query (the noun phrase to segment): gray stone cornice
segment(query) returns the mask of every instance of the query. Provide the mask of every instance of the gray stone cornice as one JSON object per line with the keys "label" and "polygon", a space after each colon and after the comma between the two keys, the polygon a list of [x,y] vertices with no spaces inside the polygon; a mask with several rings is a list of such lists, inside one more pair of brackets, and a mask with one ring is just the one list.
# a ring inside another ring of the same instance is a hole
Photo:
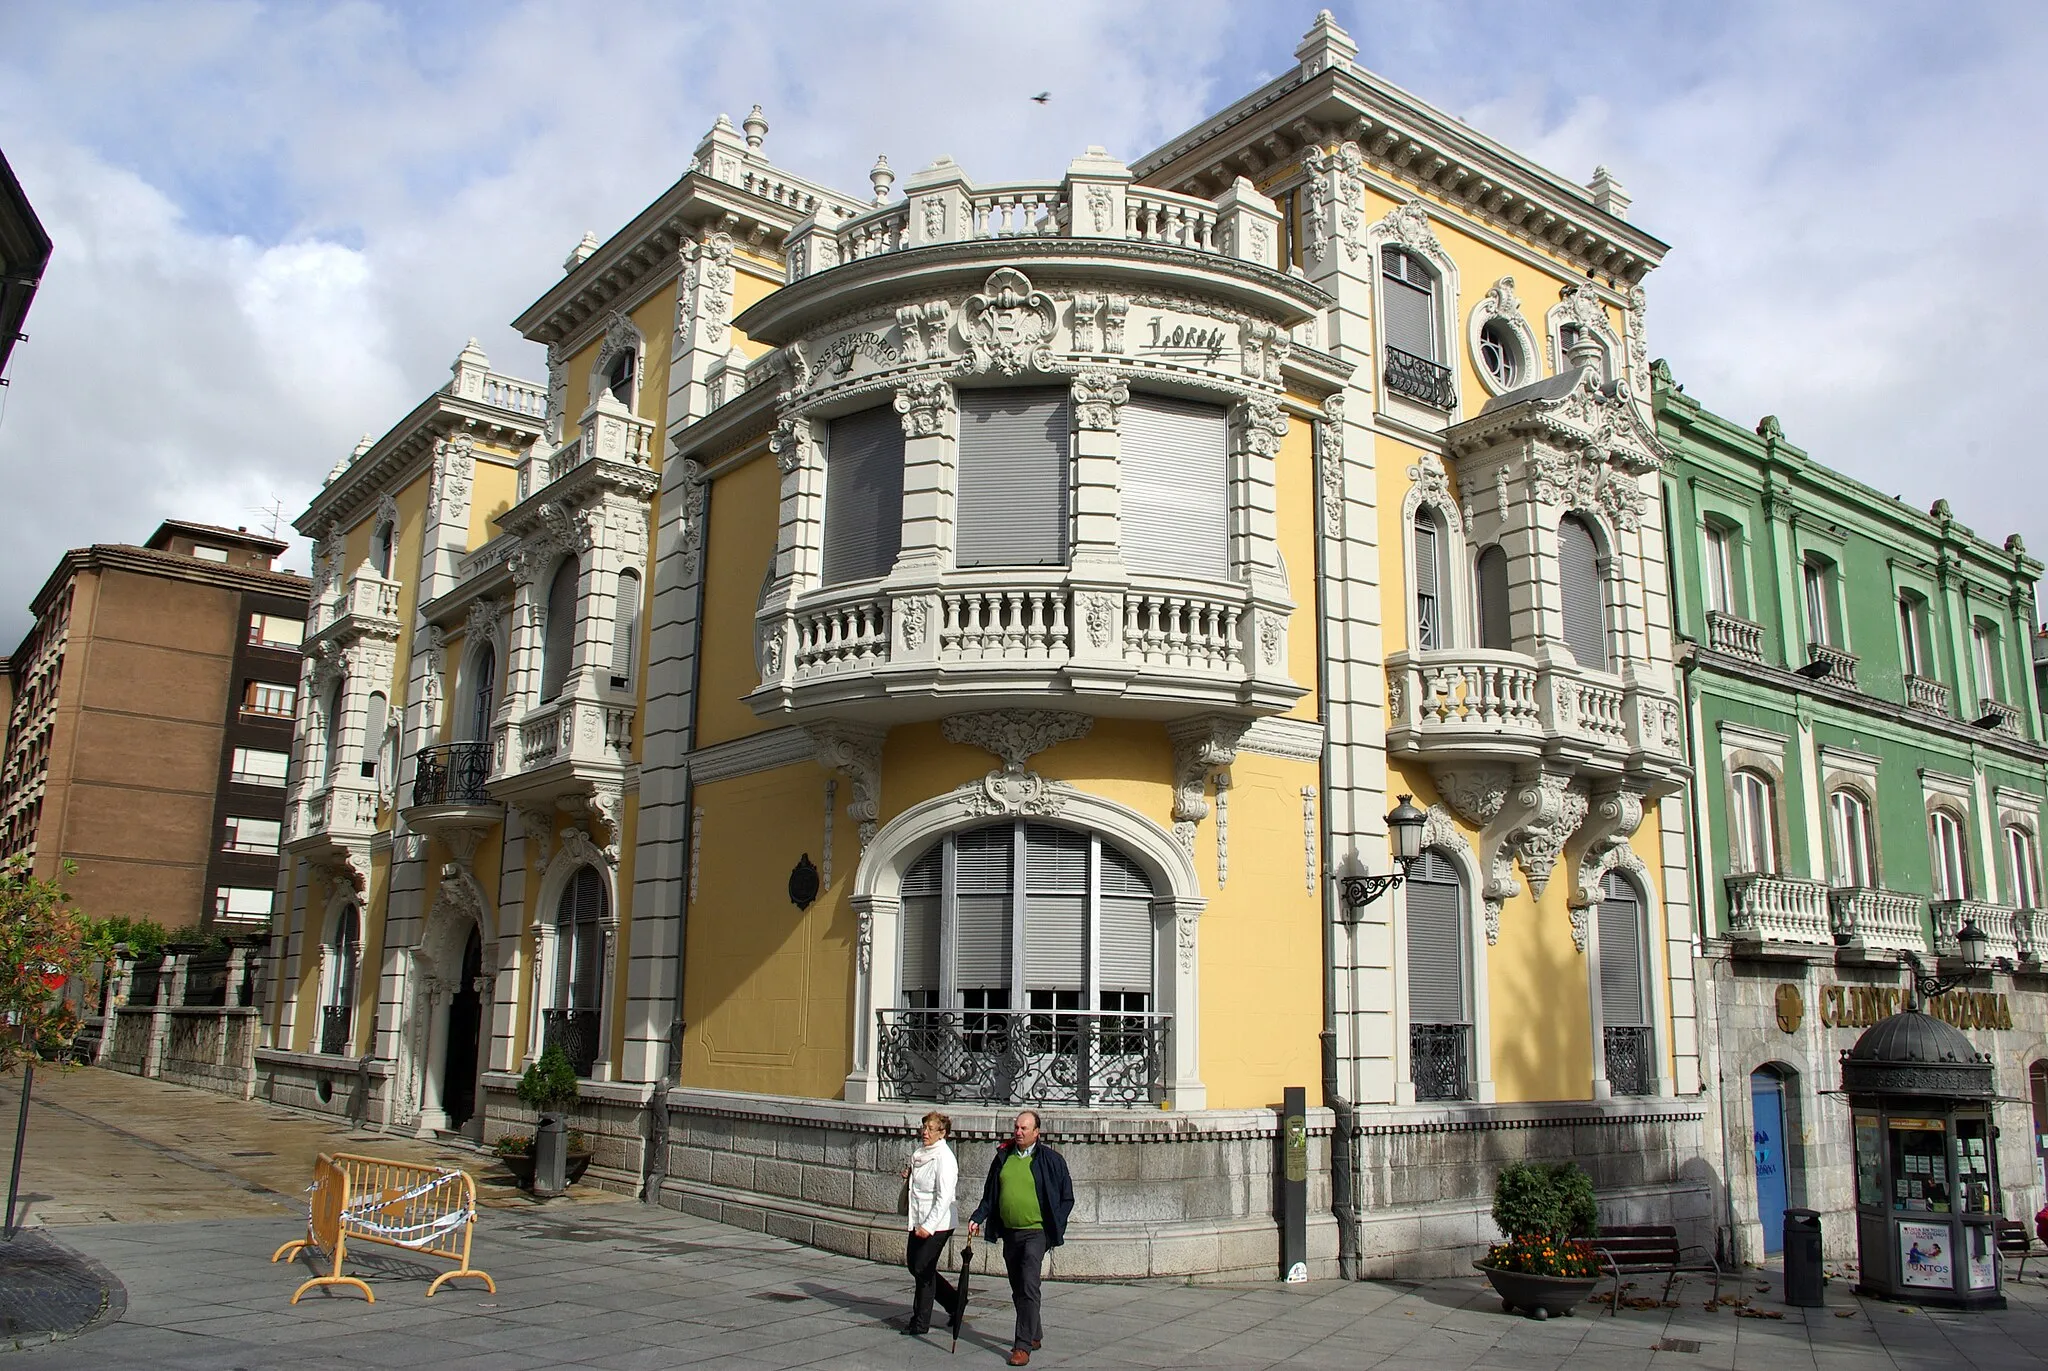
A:
{"label": "gray stone cornice", "polygon": [[781,392],[775,383],[767,382],[753,386],[701,418],[671,425],[671,460],[695,459],[716,470],[724,458],[758,447],[775,425]]}

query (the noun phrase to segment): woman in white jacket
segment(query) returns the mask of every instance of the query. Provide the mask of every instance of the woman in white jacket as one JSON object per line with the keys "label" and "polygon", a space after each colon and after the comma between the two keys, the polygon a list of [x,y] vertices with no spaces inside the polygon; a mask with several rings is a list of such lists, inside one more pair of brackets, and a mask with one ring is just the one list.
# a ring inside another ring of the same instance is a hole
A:
{"label": "woman in white jacket", "polygon": [[914,1279],[914,1301],[910,1317],[900,1330],[907,1335],[920,1335],[929,1332],[934,1296],[949,1315],[957,1309],[957,1293],[937,1267],[956,1224],[957,1161],[947,1141],[951,1119],[935,1110],[924,1117],[920,1130],[921,1144],[913,1152],[903,1173],[908,1182],[908,1236],[906,1261]]}

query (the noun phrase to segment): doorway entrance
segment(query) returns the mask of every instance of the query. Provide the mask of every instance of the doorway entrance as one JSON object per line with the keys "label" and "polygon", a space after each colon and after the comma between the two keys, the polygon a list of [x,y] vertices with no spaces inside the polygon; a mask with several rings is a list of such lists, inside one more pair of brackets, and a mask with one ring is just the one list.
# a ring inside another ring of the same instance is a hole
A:
{"label": "doorway entrance", "polygon": [[1765,1254],[1781,1253],[1783,1245],[1784,1212],[1789,1202],[1787,1176],[1788,1153],[1785,1142],[1785,1096],[1783,1075],[1769,1066],[1752,1072],[1753,1134],[1759,1221],[1762,1225]]}
{"label": "doorway entrance", "polygon": [[474,1113],[479,1057],[481,1018],[482,947],[478,930],[471,928],[464,951],[460,983],[450,1000],[447,1015],[447,1033],[441,1096],[450,1129],[463,1130]]}

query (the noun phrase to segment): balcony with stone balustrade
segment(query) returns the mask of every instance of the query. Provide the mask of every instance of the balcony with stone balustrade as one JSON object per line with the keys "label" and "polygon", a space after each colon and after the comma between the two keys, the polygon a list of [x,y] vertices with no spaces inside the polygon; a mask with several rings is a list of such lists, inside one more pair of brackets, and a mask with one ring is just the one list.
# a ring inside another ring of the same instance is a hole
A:
{"label": "balcony with stone balustrade", "polygon": [[1925,902],[1922,897],[1874,888],[1838,887],[1828,893],[1828,906],[1835,942],[1841,946],[1876,951],[1909,951],[1922,956],[1928,951]]}
{"label": "balcony with stone balustrade", "polygon": [[[376,834],[380,797],[373,779],[337,774],[320,787],[292,797],[286,810],[284,839],[287,849],[298,857],[315,863],[352,854],[361,857]],[[351,764],[344,772],[358,770]]]}
{"label": "balcony with stone balustrade", "polygon": [[366,561],[344,582],[337,593],[312,602],[303,650],[311,655],[319,643],[344,644],[366,636],[396,640],[400,631],[399,609],[400,581],[378,575]]}
{"label": "balcony with stone balustrade", "polygon": [[1537,657],[1497,650],[1457,649],[1393,654],[1388,659],[1388,749],[1396,755],[1421,758],[1432,765],[1574,763],[1580,772],[1670,782],[1684,773],[1677,700],[1666,692],[1635,678],[1585,670],[1562,654]]}
{"label": "balcony with stone balustrade", "polygon": [[1819,679],[1826,683],[1852,690],[1856,688],[1856,670],[1859,658],[1854,654],[1828,644],[1814,643],[1809,646],[1809,660],[1814,663],[1824,664],[1825,672]]}
{"label": "balcony with stone balustrade", "polygon": [[1770,873],[1747,873],[1728,876],[1724,881],[1728,900],[1728,929],[1731,939],[1748,944],[1831,949],[1835,944],[1828,888],[1820,882]]}
{"label": "balcony with stone balustrade", "polygon": [[1918,675],[1909,674],[1904,677],[1905,702],[1909,707],[1944,716],[1951,715],[1950,690],[1946,685],[1936,680]]}
{"label": "balcony with stone balustrade", "polygon": [[[1935,952],[1942,957],[1959,956],[1961,949],[1957,935],[1966,923],[1973,923],[1985,936],[1984,955],[1994,961],[2004,960],[2008,965],[2021,959],[2021,942],[2016,925],[2016,910],[1976,900],[1936,900],[1930,906],[1935,935]],[[2029,947],[2032,951],[2031,923],[2029,919]]]}
{"label": "balcony with stone balustrade", "polygon": [[630,692],[608,688],[595,673],[573,672],[560,695],[533,707],[498,728],[494,736],[487,789],[491,798],[528,807],[541,807],[564,797],[616,790],[623,782],[631,757],[637,706]]}
{"label": "balcony with stone balustrade", "polygon": [[1709,650],[1746,661],[1761,663],[1765,660],[1763,630],[1761,625],[1735,615],[1717,610],[1709,610],[1705,617]]}

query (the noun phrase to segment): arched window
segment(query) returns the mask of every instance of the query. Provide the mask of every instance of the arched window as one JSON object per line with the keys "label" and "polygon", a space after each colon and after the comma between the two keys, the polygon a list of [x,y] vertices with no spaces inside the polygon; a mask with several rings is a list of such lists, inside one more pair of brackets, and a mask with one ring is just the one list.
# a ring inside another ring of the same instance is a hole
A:
{"label": "arched window", "polygon": [[384,692],[372,692],[367,700],[360,770],[364,778],[379,777],[387,728],[388,700]]}
{"label": "arched window", "polygon": [[589,1076],[600,1053],[607,897],[603,875],[591,866],[581,866],[561,892],[555,916],[553,1005],[545,1012],[543,1046],[560,1045],[580,1076]]}
{"label": "arched window", "polygon": [[623,348],[616,356],[609,367],[605,382],[610,394],[623,405],[631,409],[633,402],[633,393],[637,359],[635,351],[630,348]]}
{"label": "arched window", "polygon": [[628,688],[632,684],[634,655],[637,645],[639,630],[641,579],[637,571],[622,570],[618,575],[610,674],[614,688]]}
{"label": "arched window", "polygon": [[1642,903],[1631,883],[1611,871],[1603,879],[1603,898],[1598,911],[1598,954],[1606,1075],[1611,1092],[1616,1095],[1644,1095],[1650,1093],[1653,1078]]}
{"label": "arched window", "polygon": [[1458,867],[1435,850],[1425,850],[1409,869],[1405,883],[1408,1008],[1412,1078],[1417,1100],[1462,1100],[1471,1098],[1471,1026],[1467,964],[1467,897]]}
{"label": "arched window", "polygon": [[1593,534],[1581,517],[1569,514],[1560,522],[1558,554],[1564,642],[1581,667],[1602,672],[1611,670],[1602,560]]}
{"label": "arched window", "polygon": [[1443,591],[1446,580],[1441,533],[1436,513],[1425,506],[1417,509],[1413,522],[1413,599],[1416,648],[1420,650],[1432,650],[1451,646],[1445,621]]}
{"label": "arched window", "polygon": [[323,703],[322,742],[325,754],[323,760],[325,772],[330,778],[335,774],[341,762],[342,721],[347,694],[347,682],[345,677],[336,680],[330,688]]}
{"label": "arched window", "polygon": [[1946,806],[1931,811],[1929,822],[1935,898],[1940,901],[1972,899],[1972,886],[1966,844],[1967,826],[1961,815]]}
{"label": "arched window", "polygon": [[1830,884],[1837,888],[1876,888],[1878,884],[1876,854],[1869,804],[1863,795],[1852,789],[1838,788],[1829,795],[1830,854]]}
{"label": "arched window", "polygon": [[360,952],[359,909],[352,903],[341,912],[326,952],[320,1031],[320,1052],[345,1056],[352,1048],[352,1010],[355,1002]]}
{"label": "arched window", "polygon": [[1509,599],[1508,559],[1505,550],[1497,545],[1490,545],[1480,552],[1475,564],[1476,614],[1482,648],[1505,651],[1513,650],[1512,622]]}
{"label": "arched window", "polygon": [[373,532],[370,548],[370,562],[375,573],[380,577],[388,579],[392,576],[394,543],[396,532],[395,525],[388,520],[379,523]]}
{"label": "arched window", "polygon": [[1736,874],[1765,874],[1778,870],[1775,846],[1775,788],[1771,780],[1760,772],[1745,768],[1734,772],[1729,779],[1731,834],[1730,862]]}
{"label": "arched window", "polygon": [[2011,902],[2015,908],[2028,910],[2040,908],[2040,868],[2037,842],[2033,832],[2020,824],[2007,824],[2005,831],[2009,868]]}
{"label": "arched window", "polygon": [[472,660],[472,676],[469,695],[469,709],[466,721],[466,735],[469,741],[488,741],[494,713],[497,666],[495,648],[490,642],[484,642]]}
{"label": "arched window", "polygon": [[1520,383],[1525,367],[1521,343],[1513,329],[1499,319],[1493,319],[1482,325],[1479,336],[1480,360],[1485,371],[1502,390],[1512,389]]}
{"label": "arched window", "polygon": [[572,556],[564,559],[551,581],[546,606],[540,691],[540,699],[545,702],[556,698],[565,686],[572,666],[577,606],[579,569],[577,559]]}
{"label": "arched window", "polygon": [[907,1032],[888,1037],[884,1067],[895,1090],[919,1097],[1142,1103],[1162,1087],[1163,1025],[1155,1018],[1153,888],[1143,868],[1112,844],[1090,833],[1019,820],[956,833],[935,844],[907,870],[901,889],[901,1023]]}
{"label": "arched window", "polygon": [[1390,246],[1382,250],[1383,341],[1386,347],[1426,361],[1439,362],[1435,276],[1414,253]]}

